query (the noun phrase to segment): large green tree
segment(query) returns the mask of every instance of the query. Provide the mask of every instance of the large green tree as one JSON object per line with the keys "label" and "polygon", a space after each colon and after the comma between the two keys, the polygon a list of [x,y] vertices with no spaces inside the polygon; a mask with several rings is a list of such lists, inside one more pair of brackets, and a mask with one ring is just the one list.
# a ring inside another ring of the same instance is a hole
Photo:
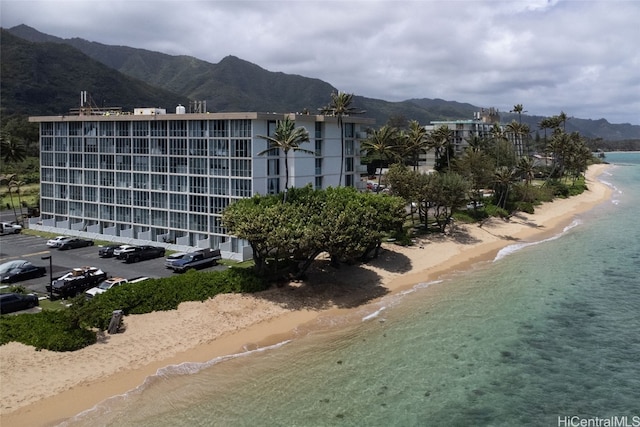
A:
{"label": "large green tree", "polygon": [[303,188],[292,188],[285,203],[278,203],[278,198],[272,195],[240,200],[229,206],[223,213],[223,222],[229,233],[243,239],[247,240],[253,251],[253,257],[257,272],[268,277],[281,277],[286,273],[300,278],[320,253],[327,251],[334,265],[344,262],[350,263],[376,254],[385,233],[401,232],[404,204],[401,198],[360,192],[350,187],[329,188],[325,190],[315,190],[308,186]]}

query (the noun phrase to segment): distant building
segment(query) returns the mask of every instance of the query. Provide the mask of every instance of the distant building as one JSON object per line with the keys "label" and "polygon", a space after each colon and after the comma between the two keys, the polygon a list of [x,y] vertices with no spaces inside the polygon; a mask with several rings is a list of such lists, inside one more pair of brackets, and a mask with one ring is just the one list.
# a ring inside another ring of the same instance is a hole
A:
{"label": "distant building", "polygon": [[[178,106],[174,115],[157,108],[137,108],[132,115],[118,110],[77,109],[73,115],[30,117],[29,121],[39,123],[41,152],[40,217],[30,219],[30,228],[64,234],[132,244],[155,243],[170,249],[183,251],[198,248],[220,248],[226,258],[242,260],[252,257],[246,242],[228,235],[221,222],[222,211],[235,200],[259,194],[274,194],[283,190],[286,183],[283,152],[260,156],[256,154],[268,148],[267,142],[257,135],[273,135],[277,121],[287,116],[309,131],[311,142],[301,147],[313,151],[315,155],[289,151],[289,186],[301,187],[310,184],[316,188],[339,186],[341,157],[340,128],[335,117],[303,114],[277,114],[250,112],[226,113],[185,113],[185,107]],[[372,119],[344,116],[344,165],[342,186],[359,186],[362,169],[360,165],[360,137],[365,136],[364,129],[375,123]]]}

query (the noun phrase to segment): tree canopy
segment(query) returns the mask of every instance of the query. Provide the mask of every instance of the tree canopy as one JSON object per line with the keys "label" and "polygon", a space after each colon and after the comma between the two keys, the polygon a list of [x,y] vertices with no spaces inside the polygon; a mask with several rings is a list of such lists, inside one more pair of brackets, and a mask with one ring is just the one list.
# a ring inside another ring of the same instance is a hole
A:
{"label": "tree canopy", "polygon": [[291,188],[285,203],[277,195],[255,196],[249,199],[238,200],[223,212],[223,222],[229,233],[247,241],[252,249],[255,266],[258,273],[274,277],[282,277],[288,274],[293,277],[301,277],[317,256],[324,252],[328,253],[334,265],[364,260],[376,255],[385,235],[402,232],[404,202],[401,198],[360,192],[350,187],[329,188],[325,190],[315,190],[309,186],[302,188]]}

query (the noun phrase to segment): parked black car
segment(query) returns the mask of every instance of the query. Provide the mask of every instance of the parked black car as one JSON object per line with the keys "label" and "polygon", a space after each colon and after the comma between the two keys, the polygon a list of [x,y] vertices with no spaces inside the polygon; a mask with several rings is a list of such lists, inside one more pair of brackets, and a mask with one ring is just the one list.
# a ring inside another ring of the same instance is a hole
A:
{"label": "parked black car", "polygon": [[42,277],[46,274],[46,267],[35,266],[28,261],[24,260],[13,260],[0,265],[0,283],[13,283],[25,280]]}
{"label": "parked black car", "polygon": [[126,263],[132,263],[141,261],[160,257],[164,257],[165,253],[165,248],[145,245],[136,247],[132,251],[124,253],[126,254],[124,259]]}
{"label": "parked black car", "polygon": [[114,257],[114,250],[120,247],[120,245],[111,245],[109,246],[105,246],[100,248],[98,252],[99,257],[103,258],[107,258]]}
{"label": "parked black car", "polygon": [[71,238],[63,241],[58,248],[60,250],[64,250],[91,246],[95,245],[93,241],[79,238]]}
{"label": "parked black car", "polygon": [[0,314],[5,314],[27,309],[32,308],[39,305],[38,297],[32,294],[6,293],[4,294],[0,294]]}

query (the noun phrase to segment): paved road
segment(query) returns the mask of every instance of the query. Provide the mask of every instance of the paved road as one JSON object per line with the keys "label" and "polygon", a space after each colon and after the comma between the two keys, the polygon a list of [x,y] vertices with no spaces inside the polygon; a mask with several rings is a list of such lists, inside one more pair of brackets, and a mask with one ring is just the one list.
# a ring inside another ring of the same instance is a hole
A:
{"label": "paved road", "polygon": [[[47,239],[27,234],[10,235],[0,236],[0,264],[10,261],[20,259],[29,261],[35,265],[47,267],[47,276],[18,283],[32,291],[46,295],[47,293],[45,287],[49,279],[49,260],[42,260],[42,256],[52,256],[52,277],[57,277],[76,267],[87,266],[92,266],[100,268],[110,276],[124,277],[128,279],[141,276],[154,277],[166,277],[176,274],[164,267],[164,257],[132,264],[128,264],[114,258],[99,258],[98,253],[99,246],[97,246],[60,251],[46,246]],[[222,267],[213,267],[213,269]]]}

